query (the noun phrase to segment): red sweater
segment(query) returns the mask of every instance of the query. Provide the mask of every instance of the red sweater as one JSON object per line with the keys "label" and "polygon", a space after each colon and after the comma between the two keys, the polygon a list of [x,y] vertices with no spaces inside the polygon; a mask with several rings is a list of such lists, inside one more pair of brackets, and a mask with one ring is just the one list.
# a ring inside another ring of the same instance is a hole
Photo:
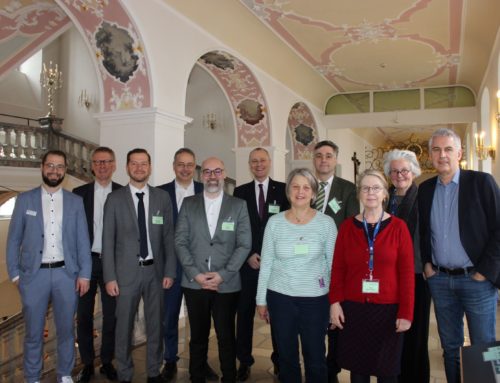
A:
{"label": "red sweater", "polygon": [[369,253],[367,240],[363,228],[355,225],[355,217],[345,220],[341,226],[336,240],[329,296],[330,303],[349,301],[385,304],[399,304],[397,318],[406,319],[412,321],[413,317],[414,297],[414,272],[413,243],[405,222],[397,217],[392,216],[388,225],[378,233],[374,246],[374,260],[373,279],[379,280],[379,294],[362,294],[362,279],[369,279],[369,271],[368,267]]}

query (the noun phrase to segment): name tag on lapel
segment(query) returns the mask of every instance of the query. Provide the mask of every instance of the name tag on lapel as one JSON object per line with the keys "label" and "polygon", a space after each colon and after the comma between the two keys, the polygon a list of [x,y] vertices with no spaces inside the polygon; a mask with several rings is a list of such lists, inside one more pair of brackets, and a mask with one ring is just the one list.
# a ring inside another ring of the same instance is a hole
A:
{"label": "name tag on lapel", "polygon": [[152,223],[156,225],[161,225],[165,222],[164,221],[162,216],[153,216],[152,219]]}
{"label": "name tag on lapel", "polygon": [[35,216],[37,216],[37,212],[32,210],[27,209],[29,210],[26,211],[26,215]]}
{"label": "name tag on lapel", "polygon": [[328,204],[334,213],[335,215],[341,208],[342,201],[339,201],[335,198],[333,198]]}
{"label": "name tag on lapel", "polygon": [[234,229],[235,223],[231,221],[224,221],[222,224],[222,228],[221,226],[222,231],[234,231]]}

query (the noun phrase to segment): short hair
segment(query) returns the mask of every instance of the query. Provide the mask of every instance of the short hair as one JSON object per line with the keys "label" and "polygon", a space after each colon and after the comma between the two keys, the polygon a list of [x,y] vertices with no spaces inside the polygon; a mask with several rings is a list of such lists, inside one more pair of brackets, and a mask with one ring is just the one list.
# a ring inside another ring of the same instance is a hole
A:
{"label": "short hair", "polygon": [[455,143],[456,149],[461,149],[461,139],[456,132],[451,129],[447,128],[439,128],[434,132],[429,140],[428,147],[429,145],[429,154],[432,150],[432,146],[433,140],[436,137],[452,137]]}
{"label": "short hair", "polygon": [[53,155],[63,157],[65,166],[67,166],[67,158],[66,153],[60,150],[55,150],[49,150],[43,155],[42,160],[42,165],[45,165],[47,158],[49,155]]}
{"label": "short hair", "polygon": [[373,176],[377,178],[381,181],[384,191],[384,193],[387,199],[389,196],[388,187],[388,183],[386,179],[383,174],[379,171],[374,169],[367,169],[360,174],[357,179],[357,194],[358,200],[360,200],[361,190],[361,184],[364,178],[368,176]]}
{"label": "short hair", "polygon": [[262,151],[266,153],[269,159],[270,159],[270,156],[268,150],[262,147],[258,147],[254,148],[254,149],[250,151],[249,156],[249,160],[250,162],[250,157],[253,153],[258,151]]}
{"label": "short hair", "polygon": [[127,153],[127,166],[130,161],[130,157],[134,154],[145,154],[147,155],[149,164],[151,164],[151,159],[150,155],[147,151],[146,149],[140,148],[136,148],[131,150]]}
{"label": "short hair", "polygon": [[103,146],[101,146],[96,148],[92,151],[91,158],[96,154],[99,153],[106,153],[111,155],[114,161],[115,157],[115,154],[113,150],[111,148]]}
{"label": "short hair", "polygon": [[384,154],[384,161],[383,166],[385,175],[389,177],[391,169],[391,162],[397,160],[403,160],[407,161],[410,166],[411,171],[415,177],[419,177],[421,174],[421,169],[415,153],[409,150],[394,149]]}
{"label": "short hair", "polygon": [[336,156],[339,152],[339,147],[332,141],[328,140],[324,140],[319,142],[315,145],[314,150],[315,151],[320,148],[326,146],[328,146],[332,148]]}
{"label": "short hair", "polygon": [[286,196],[289,201],[290,189],[292,180],[296,176],[302,176],[306,178],[312,190],[313,196],[312,201],[311,199],[311,204],[314,204],[318,191],[319,185],[318,187],[318,182],[310,170],[306,168],[299,168],[292,170],[289,174],[287,178],[286,185]]}
{"label": "short hair", "polygon": [[195,154],[191,149],[186,147],[182,147],[175,152],[174,157],[174,162],[173,160],[174,164],[177,159],[178,155],[185,153],[189,154],[190,155],[195,159],[196,159]]}

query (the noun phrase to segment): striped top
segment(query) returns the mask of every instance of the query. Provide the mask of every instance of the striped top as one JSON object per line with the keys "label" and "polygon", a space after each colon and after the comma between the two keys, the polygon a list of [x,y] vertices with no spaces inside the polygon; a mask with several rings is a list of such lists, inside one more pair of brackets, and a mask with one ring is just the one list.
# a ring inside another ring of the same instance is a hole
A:
{"label": "striped top", "polygon": [[286,295],[300,297],[313,297],[325,295],[329,291],[331,267],[337,232],[336,226],[332,218],[319,212],[306,224],[292,224],[285,217],[285,211],[269,218],[265,231],[261,256],[261,262],[256,299],[257,305],[266,305],[266,297],[267,289]]}

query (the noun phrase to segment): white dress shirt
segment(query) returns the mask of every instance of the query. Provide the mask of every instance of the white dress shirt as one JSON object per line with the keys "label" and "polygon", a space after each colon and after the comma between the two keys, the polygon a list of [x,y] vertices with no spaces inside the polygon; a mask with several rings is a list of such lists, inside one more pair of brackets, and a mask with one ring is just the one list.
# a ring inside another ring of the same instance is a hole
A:
{"label": "white dress shirt", "polygon": [[186,189],[175,180],[175,191],[176,195],[177,211],[180,211],[182,204],[184,198],[191,196],[195,194],[194,186],[194,182],[192,180],[190,184]]}
{"label": "white dress shirt", "polygon": [[42,257],[42,263],[52,263],[62,261],[64,261],[63,244],[62,240],[63,208],[63,192],[61,188],[53,193],[49,193],[42,185],[41,190],[44,231],[44,247]]}
{"label": "white dress shirt", "polygon": [[[263,184],[264,202],[266,202],[269,184],[269,177],[268,177],[262,182],[257,181],[259,180],[254,180],[255,189],[256,201],[256,205],[258,209],[259,207],[259,197],[260,191],[259,184]],[[261,214],[260,210],[258,213]]]}
{"label": "white dress shirt", "polygon": [[102,250],[102,241],[103,219],[103,214],[104,204],[108,195],[112,190],[112,185],[111,181],[107,186],[104,187],[97,182],[95,182],[94,187],[94,199],[93,222],[93,242],[91,251],[97,253],[101,254]]}
{"label": "white dress shirt", "polygon": [[214,236],[216,229],[222,203],[223,196],[223,192],[221,191],[219,196],[214,199],[208,198],[204,192],[205,211],[208,225],[211,238]]}
{"label": "white dress shirt", "polygon": [[148,251],[148,256],[143,260],[149,260],[153,259],[153,253],[150,241],[149,228],[149,186],[147,185],[142,189],[138,189],[133,186],[129,184],[130,189],[134,203],[136,214],[136,219],[137,221],[138,208],[138,204],[139,200],[135,193],[144,193],[143,199],[145,211],[146,227]]}
{"label": "white dress shirt", "polygon": [[[326,181],[327,183],[327,185],[325,187],[325,199],[323,205],[322,211],[323,213],[325,212],[329,202],[329,196],[331,189],[332,184],[334,177],[334,175],[333,175]],[[319,182],[323,182],[318,179],[318,186],[321,187],[319,184]]]}

